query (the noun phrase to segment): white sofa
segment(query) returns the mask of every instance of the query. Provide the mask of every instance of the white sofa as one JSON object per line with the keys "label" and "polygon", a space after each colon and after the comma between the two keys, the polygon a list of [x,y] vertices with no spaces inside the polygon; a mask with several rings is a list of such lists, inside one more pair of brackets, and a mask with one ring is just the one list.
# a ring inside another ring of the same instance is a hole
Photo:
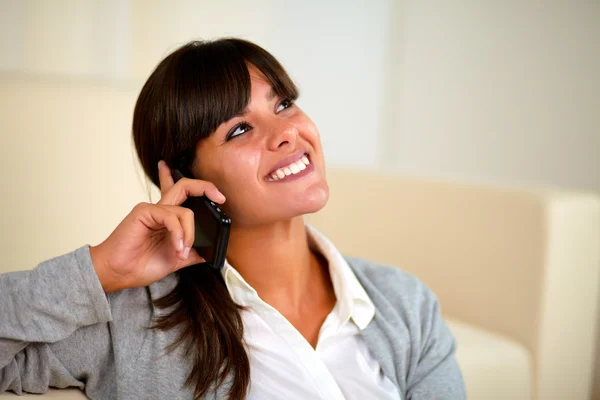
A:
{"label": "white sofa", "polygon": [[[600,260],[600,200],[596,196],[557,189],[507,188],[414,179],[382,173],[331,169],[328,173],[332,196],[326,208],[308,220],[326,233],[344,253],[395,265],[416,274],[438,294],[443,311],[458,342],[457,357],[465,378],[470,400],[566,399],[587,400],[591,389]],[[0,131],[3,135],[0,150],[0,176],[4,189],[0,204],[5,229],[0,232],[1,272],[35,267],[36,263],[88,243],[96,244],[104,239],[137,202],[148,200],[131,152],[130,128],[133,106],[139,87],[113,87],[81,80],[71,81],[14,77],[0,78]],[[71,399],[86,398],[79,390],[51,390],[41,398]],[[14,398],[13,394],[0,394],[0,398]]]}

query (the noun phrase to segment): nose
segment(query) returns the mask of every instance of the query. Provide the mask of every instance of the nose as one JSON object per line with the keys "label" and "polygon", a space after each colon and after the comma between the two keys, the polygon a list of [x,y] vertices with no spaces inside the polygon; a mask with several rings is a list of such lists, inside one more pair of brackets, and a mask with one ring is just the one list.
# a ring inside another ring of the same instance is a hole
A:
{"label": "nose", "polygon": [[275,127],[274,125],[270,137],[269,135],[267,146],[270,150],[275,151],[279,149],[284,146],[295,148],[295,143],[297,139],[298,135],[298,131],[296,126],[286,121],[280,121]]}

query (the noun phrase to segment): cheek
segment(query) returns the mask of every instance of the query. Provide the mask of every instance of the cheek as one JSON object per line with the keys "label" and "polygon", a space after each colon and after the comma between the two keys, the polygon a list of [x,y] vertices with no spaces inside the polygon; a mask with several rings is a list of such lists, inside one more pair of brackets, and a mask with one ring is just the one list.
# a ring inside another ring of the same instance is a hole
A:
{"label": "cheek", "polygon": [[258,177],[258,173],[260,162],[260,150],[247,145],[230,146],[226,149],[220,149],[213,147],[201,148],[197,155],[199,162],[199,171],[201,179],[212,182],[226,197],[226,201],[222,208],[234,219],[237,219],[249,210],[255,209],[263,200],[261,183]]}
{"label": "cheek", "polygon": [[316,161],[319,167],[324,168],[324,163],[325,163],[320,136],[320,134],[315,124],[307,117],[302,126],[302,132],[304,132],[304,137],[311,145],[316,151],[316,154],[312,154],[318,158],[312,161]]}
{"label": "cheek", "polygon": [[304,135],[307,140],[310,141],[313,146],[319,148],[321,147],[320,134],[316,126],[313,122],[308,116],[304,115],[300,121],[298,121],[298,128],[300,132],[304,132]]}
{"label": "cheek", "polygon": [[230,207],[238,208],[246,204],[248,197],[255,198],[257,193],[260,189],[260,183],[258,175],[259,163],[260,157],[254,153],[247,153],[239,151],[226,154],[221,161],[222,168],[218,172],[215,182],[217,186],[225,195]]}

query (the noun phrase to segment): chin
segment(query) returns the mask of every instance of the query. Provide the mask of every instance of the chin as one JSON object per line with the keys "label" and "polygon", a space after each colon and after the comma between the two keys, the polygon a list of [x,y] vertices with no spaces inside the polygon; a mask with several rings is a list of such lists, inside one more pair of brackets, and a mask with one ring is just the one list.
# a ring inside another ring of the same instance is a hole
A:
{"label": "chin", "polygon": [[298,214],[302,215],[305,214],[309,214],[317,212],[323,208],[326,204],[329,198],[329,188],[326,182],[322,182],[322,183],[312,186],[305,191],[299,206]]}
{"label": "chin", "polygon": [[326,182],[322,181],[309,187],[298,193],[286,198],[280,198],[277,202],[270,204],[266,202],[255,204],[251,211],[248,207],[243,207],[244,212],[235,213],[230,210],[230,216],[236,225],[249,224],[263,224],[286,220],[296,217],[317,212],[325,206],[329,198],[329,188]]}

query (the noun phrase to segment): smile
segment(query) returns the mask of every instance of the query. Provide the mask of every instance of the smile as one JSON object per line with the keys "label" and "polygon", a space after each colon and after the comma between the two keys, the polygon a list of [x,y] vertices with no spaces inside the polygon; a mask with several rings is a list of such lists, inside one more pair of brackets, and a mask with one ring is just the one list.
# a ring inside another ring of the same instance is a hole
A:
{"label": "smile", "polygon": [[286,180],[286,181],[293,177],[299,177],[305,175],[313,170],[312,165],[307,155],[305,154],[300,157],[300,159],[287,165],[277,169],[270,174],[266,177],[266,181],[271,182]]}

